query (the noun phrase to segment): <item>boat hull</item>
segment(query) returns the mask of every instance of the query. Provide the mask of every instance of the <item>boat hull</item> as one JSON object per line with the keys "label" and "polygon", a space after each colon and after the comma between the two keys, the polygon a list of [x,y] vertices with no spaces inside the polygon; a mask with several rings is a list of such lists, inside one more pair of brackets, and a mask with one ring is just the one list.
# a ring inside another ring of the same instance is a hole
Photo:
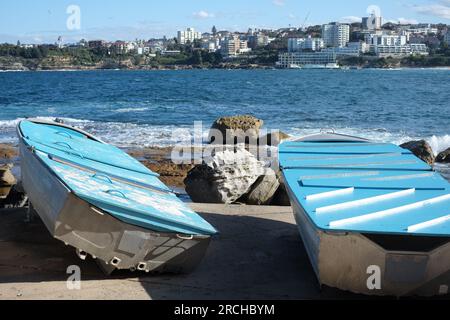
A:
{"label": "boat hull", "polygon": [[184,235],[158,232],[125,223],[102,211],[76,196],[36,155],[33,149],[29,147],[20,139],[21,170],[23,187],[29,197],[32,206],[41,218],[52,236],[70,246],[74,247],[79,257],[83,260],[89,255],[96,259],[98,263],[108,275],[115,270],[127,269],[149,272],[160,272],[181,273],[190,272],[197,266],[204,256],[210,242],[210,236]]}
{"label": "boat hull", "polygon": [[[361,233],[337,233],[325,232],[315,227],[303,208],[297,201],[293,192],[287,184],[287,189],[301,237],[320,285],[331,287],[360,294],[382,296],[422,296],[427,297],[448,294],[450,285],[450,241],[443,241],[443,244],[428,250],[421,251],[417,250],[410,251],[388,250]],[[379,270],[378,287],[376,277]],[[403,241],[412,240],[412,237]]]}

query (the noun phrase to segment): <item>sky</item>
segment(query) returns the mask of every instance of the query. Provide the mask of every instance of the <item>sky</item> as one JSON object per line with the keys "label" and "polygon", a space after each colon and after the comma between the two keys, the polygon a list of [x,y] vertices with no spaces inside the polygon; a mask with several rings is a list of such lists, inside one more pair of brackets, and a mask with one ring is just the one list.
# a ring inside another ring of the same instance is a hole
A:
{"label": "sky", "polygon": [[60,35],[64,42],[75,42],[81,39],[125,40],[146,39],[165,36],[173,38],[178,30],[193,27],[202,32],[209,32],[214,24],[220,30],[245,31],[249,28],[274,28],[321,24],[333,21],[348,22],[356,21],[378,7],[385,20],[406,23],[443,23],[450,24],[450,0],[275,0],[227,0],[223,1],[203,0],[80,0],[0,0],[0,42],[16,43],[19,39],[22,43],[54,43]]}

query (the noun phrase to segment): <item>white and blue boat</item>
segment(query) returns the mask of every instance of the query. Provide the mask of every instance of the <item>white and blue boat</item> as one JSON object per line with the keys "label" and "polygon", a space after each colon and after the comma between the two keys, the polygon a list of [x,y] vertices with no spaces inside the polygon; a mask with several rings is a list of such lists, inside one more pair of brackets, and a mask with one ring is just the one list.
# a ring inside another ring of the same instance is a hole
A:
{"label": "white and blue boat", "polygon": [[359,138],[335,134],[320,134],[280,144],[279,161],[301,236],[320,284],[361,294],[404,296],[420,295],[424,296],[445,295],[449,293],[450,279],[450,184],[430,166],[419,159],[409,151],[392,144],[374,142]]}
{"label": "white and blue boat", "polygon": [[60,123],[32,120],[26,120],[19,123],[17,128],[20,148],[22,183],[33,207],[54,237],[75,248],[79,258],[84,259],[90,254],[108,274],[117,269],[139,270],[149,272],[189,272],[201,261],[208,247],[211,237],[217,233],[215,228],[193,211],[159,180],[156,174],[118,148],[107,144],[87,133]]}

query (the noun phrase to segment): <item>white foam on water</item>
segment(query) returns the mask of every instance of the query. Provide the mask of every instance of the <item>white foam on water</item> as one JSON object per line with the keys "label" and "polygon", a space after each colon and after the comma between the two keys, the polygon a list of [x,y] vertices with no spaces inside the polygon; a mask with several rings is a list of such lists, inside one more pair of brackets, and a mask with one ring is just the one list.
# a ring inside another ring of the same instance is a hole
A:
{"label": "white foam on water", "polygon": [[[106,142],[122,147],[161,147],[177,145],[181,144],[186,145],[192,143],[194,131],[193,125],[183,127],[172,125],[157,125],[139,124],[119,122],[102,122],[71,118],[59,117],[67,124],[86,131],[98,137]],[[415,140],[424,139],[429,142],[436,154],[450,147],[450,135],[435,136],[427,137],[411,136],[401,132],[394,133],[382,128],[374,129],[350,128],[342,127],[344,128],[333,128],[334,132],[366,138],[378,142],[390,142],[398,145],[408,141]],[[17,141],[15,129],[18,123],[25,118],[20,118],[12,120],[0,120],[0,143],[16,143]],[[320,128],[312,129],[314,128],[301,129],[295,128],[281,129],[294,137],[300,137],[308,135],[320,133]],[[204,131],[202,135],[203,141],[207,141],[208,136],[209,124],[203,124]],[[125,109],[119,109],[115,112],[133,112],[145,109],[143,108],[129,108]],[[37,117],[37,119],[48,120],[53,120],[57,117]],[[321,131],[331,131],[326,128]]]}
{"label": "white foam on water", "polygon": [[144,107],[142,108],[123,108],[115,110],[113,111],[116,113],[128,113],[139,112],[143,112],[149,110],[149,108]]}
{"label": "white foam on water", "polygon": [[443,136],[434,136],[428,139],[427,140],[427,141],[430,145],[435,153],[437,154],[448,149],[450,146],[450,135],[445,135]]}

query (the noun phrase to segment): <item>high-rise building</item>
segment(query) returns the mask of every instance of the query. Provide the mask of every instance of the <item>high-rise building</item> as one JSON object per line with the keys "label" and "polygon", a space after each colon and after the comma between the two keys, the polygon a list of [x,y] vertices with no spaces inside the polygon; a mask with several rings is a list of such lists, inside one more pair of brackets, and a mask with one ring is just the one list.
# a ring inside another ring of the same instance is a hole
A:
{"label": "high-rise building", "polygon": [[325,47],[345,47],[350,40],[350,26],[347,24],[336,23],[327,24],[322,26],[322,36],[324,43]]}
{"label": "high-rise building", "polygon": [[362,20],[362,24],[363,30],[368,30],[372,31],[377,30],[382,30],[383,18],[378,16],[374,13],[369,17],[363,17]]}
{"label": "high-rise building", "polygon": [[202,38],[202,36],[200,32],[196,32],[194,28],[188,28],[184,31],[178,31],[178,35],[177,40],[178,38],[178,43],[183,45],[189,42],[191,43],[194,42],[194,41]]}

